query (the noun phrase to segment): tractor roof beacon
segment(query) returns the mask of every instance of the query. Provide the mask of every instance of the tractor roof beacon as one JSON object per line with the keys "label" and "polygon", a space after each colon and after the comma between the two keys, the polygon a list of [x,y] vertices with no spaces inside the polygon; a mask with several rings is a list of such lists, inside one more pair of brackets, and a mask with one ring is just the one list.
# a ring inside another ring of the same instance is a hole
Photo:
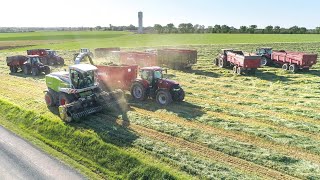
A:
{"label": "tractor roof beacon", "polygon": [[52,73],[46,76],[46,84],[48,88],[45,95],[45,99],[47,106],[59,106],[59,114],[62,120],[69,122],[75,119],[80,119],[80,118],[96,112],[98,112],[107,107],[111,108],[117,105],[121,105],[125,102],[122,90],[117,90],[110,92],[106,92],[101,90],[98,86],[97,75],[96,74],[97,69],[95,66],[88,64],[79,64],[77,65],[73,65],[69,67],[69,72],[58,72]]}

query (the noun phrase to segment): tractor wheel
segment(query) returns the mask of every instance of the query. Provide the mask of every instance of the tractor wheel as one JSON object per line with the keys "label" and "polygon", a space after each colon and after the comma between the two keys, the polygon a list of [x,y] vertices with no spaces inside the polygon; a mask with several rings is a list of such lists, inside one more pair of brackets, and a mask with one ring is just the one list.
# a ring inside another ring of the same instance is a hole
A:
{"label": "tractor wheel", "polygon": [[157,103],[163,106],[165,106],[171,103],[172,101],[172,97],[169,91],[165,90],[162,90],[162,89],[158,91],[156,95],[156,99]]}
{"label": "tractor wheel", "polygon": [[137,100],[142,101],[146,100],[147,96],[146,95],[146,90],[142,84],[140,83],[137,82],[133,83],[133,84],[131,88],[131,94],[133,98]]}
{"label": "tractor wheel", "polygon": [[241,67],[237,67],[237,74],[240,75],[241,75],[243,71]]}
{"label": "tractor wheel", "polygon": [[236,74],[237,72],[237,66],[233,66],[233,73]]}
{"label": "tractor wheel", "polygon": [[269,64],[268,61],[268,60],[266,57],[262,57],[261,60],[261,66],[265,66]]}
{"label": "tractor wheel", "polygon": [[45,97],[45,101],[47,105],[47,106],[51,107],[55,105],[55,104],[52,94],[50,92],[46,92]]}
{"label": "tractor wheel", "polygon": [[46,75],[49,74],[50,74],[50,69],[47,65],[45,68],[45,71],[44,71]]}
{"label": "tractor wheel", "polygon": [[286,64],[283,64],[282,67],[282,69],[287,71],[288,70],[288,66],[290,65]]}
{"label": "tractor wheel", "polygon": [[181,87],[179,91],[179,92],[174,95],[176,96],[173,96],[173,100],[179,102],[183,101],[185,97],[185,93],[183,89]]}
{"label": "tractor wheel", "polygon": [[295,64],[291,64],[289,67],[289,71],[293,73],[297,72],[298,69],[296,65]]}
{"label": "tractor wheel", "polygon": [[70,103],[74,101],[74,97],[73,99],[72,95],[69,95],[65,93],[60,93],[59,96],[59,105],[62,106]]}
{"label": "tractor wheel", "polygon": [[37,76],[39,74],[39,70],[36,68],[32,68],[32,74],[33,76]]}
{"label": "tractor wheel", "polygon": [[64,59],[60,58],[58,61],[59,66],[60,65],[64,65]]}
{"label": "tractor wheel", "polygon": [[24,65],[23,67],[23,71],[25,75],[29,75],[31,72],[30,73],[31,70],[28,66]]}

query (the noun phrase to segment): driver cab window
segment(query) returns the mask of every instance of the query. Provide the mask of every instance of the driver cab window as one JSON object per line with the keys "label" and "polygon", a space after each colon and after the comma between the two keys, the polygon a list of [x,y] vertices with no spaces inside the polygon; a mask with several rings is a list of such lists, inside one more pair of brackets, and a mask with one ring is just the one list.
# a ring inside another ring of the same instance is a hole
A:
{"label": "driver cab window", "polygon": [[157,79],[161,79],[162,77],[162,72],[160,71],[155,71],[154,74],[154,78]]}
{"label": "driver cab window", "polygon": [[71,80],[72,86],[76,89],[80,89],[80,79],[82,79],[82,77],[81,73],[80,73],[77,71],[72,69],[70,70]]}

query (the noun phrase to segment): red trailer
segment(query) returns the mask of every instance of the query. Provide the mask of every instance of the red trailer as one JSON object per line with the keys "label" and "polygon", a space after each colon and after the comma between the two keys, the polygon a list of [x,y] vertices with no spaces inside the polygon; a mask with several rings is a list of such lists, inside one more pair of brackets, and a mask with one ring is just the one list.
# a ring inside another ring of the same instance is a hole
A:
{"label": "red trailer", "polygon": [[196,50],[186,49],[177,49],[172,48],[168,49],[161,49],[157,50],[158,60],[158,65],[163,66],[161,65],[165,65],[170,68],[180,70],[188,68],[191,68],[192,65],[197,63],[197,52]]}
{"label": "red trailer", "polygon": [[252,55],[248,53],[245,53],[241,51],[237,51],[228,49],[223,49],[218,57],[216,58],[215,63],[217,66],[222,67],[233,66],[233,72],[239,74],[239,75],[245,72],[249,74],[255,74],[255,71],[260,67],[261,63],[261,56],[256,55]]}
{"label": "red trailer", "polygon": [[113,51],[120,51],[120,48],[118,47],[114,47],[110,48],[96,48],[95,51],[95,56],[99,58],[108,56],[110,52],[111,53]]}
{"label": "red trailer", "polygon": [[138,74],[138,66],[136,65],[117,65],[111,64],[113,65],[95,65],[98,69],[98,78],[101,83],[104,87],[104,88],[113,89],[118,89],[129,90],[132,84],[132,83],[136,78]]}
{"label": "red trailer", "polygon": [[296,72],[298,69],[309,70],[309,68],[313,65],[317,63],[317,54],[311,54],[299,52],[279,51],[273,51],[271,55],[271,60],[275,63],[281,65],[282,65],[282,69],[291,71],[292,72]]}
{"label": "red trailer", "polygon": [[141,67],[156,66],[157,64],[157,55],[153,53],[143,52],[120,52],[120,63],[123,64],[133,65],[137,65]]}

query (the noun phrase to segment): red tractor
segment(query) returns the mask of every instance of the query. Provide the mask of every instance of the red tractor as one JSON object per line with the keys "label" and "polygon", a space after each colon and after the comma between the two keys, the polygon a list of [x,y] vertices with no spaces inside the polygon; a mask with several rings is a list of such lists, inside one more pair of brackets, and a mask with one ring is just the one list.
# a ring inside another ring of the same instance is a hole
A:
{"label": "red tractor", "polygon": [[131,87],[131,94],[133,98],[138,100],[143,101],[150,97],[154,99],[161,105],[167,105],[171,103],[173,101],[183,101],[185,94],[184,90],[181,87],[177,82],[168,79],[164,79],[163,76],[163,69],[159,67],[155,66],[151,67],[145,67],[140,69],[140,78],[135,79]]}

